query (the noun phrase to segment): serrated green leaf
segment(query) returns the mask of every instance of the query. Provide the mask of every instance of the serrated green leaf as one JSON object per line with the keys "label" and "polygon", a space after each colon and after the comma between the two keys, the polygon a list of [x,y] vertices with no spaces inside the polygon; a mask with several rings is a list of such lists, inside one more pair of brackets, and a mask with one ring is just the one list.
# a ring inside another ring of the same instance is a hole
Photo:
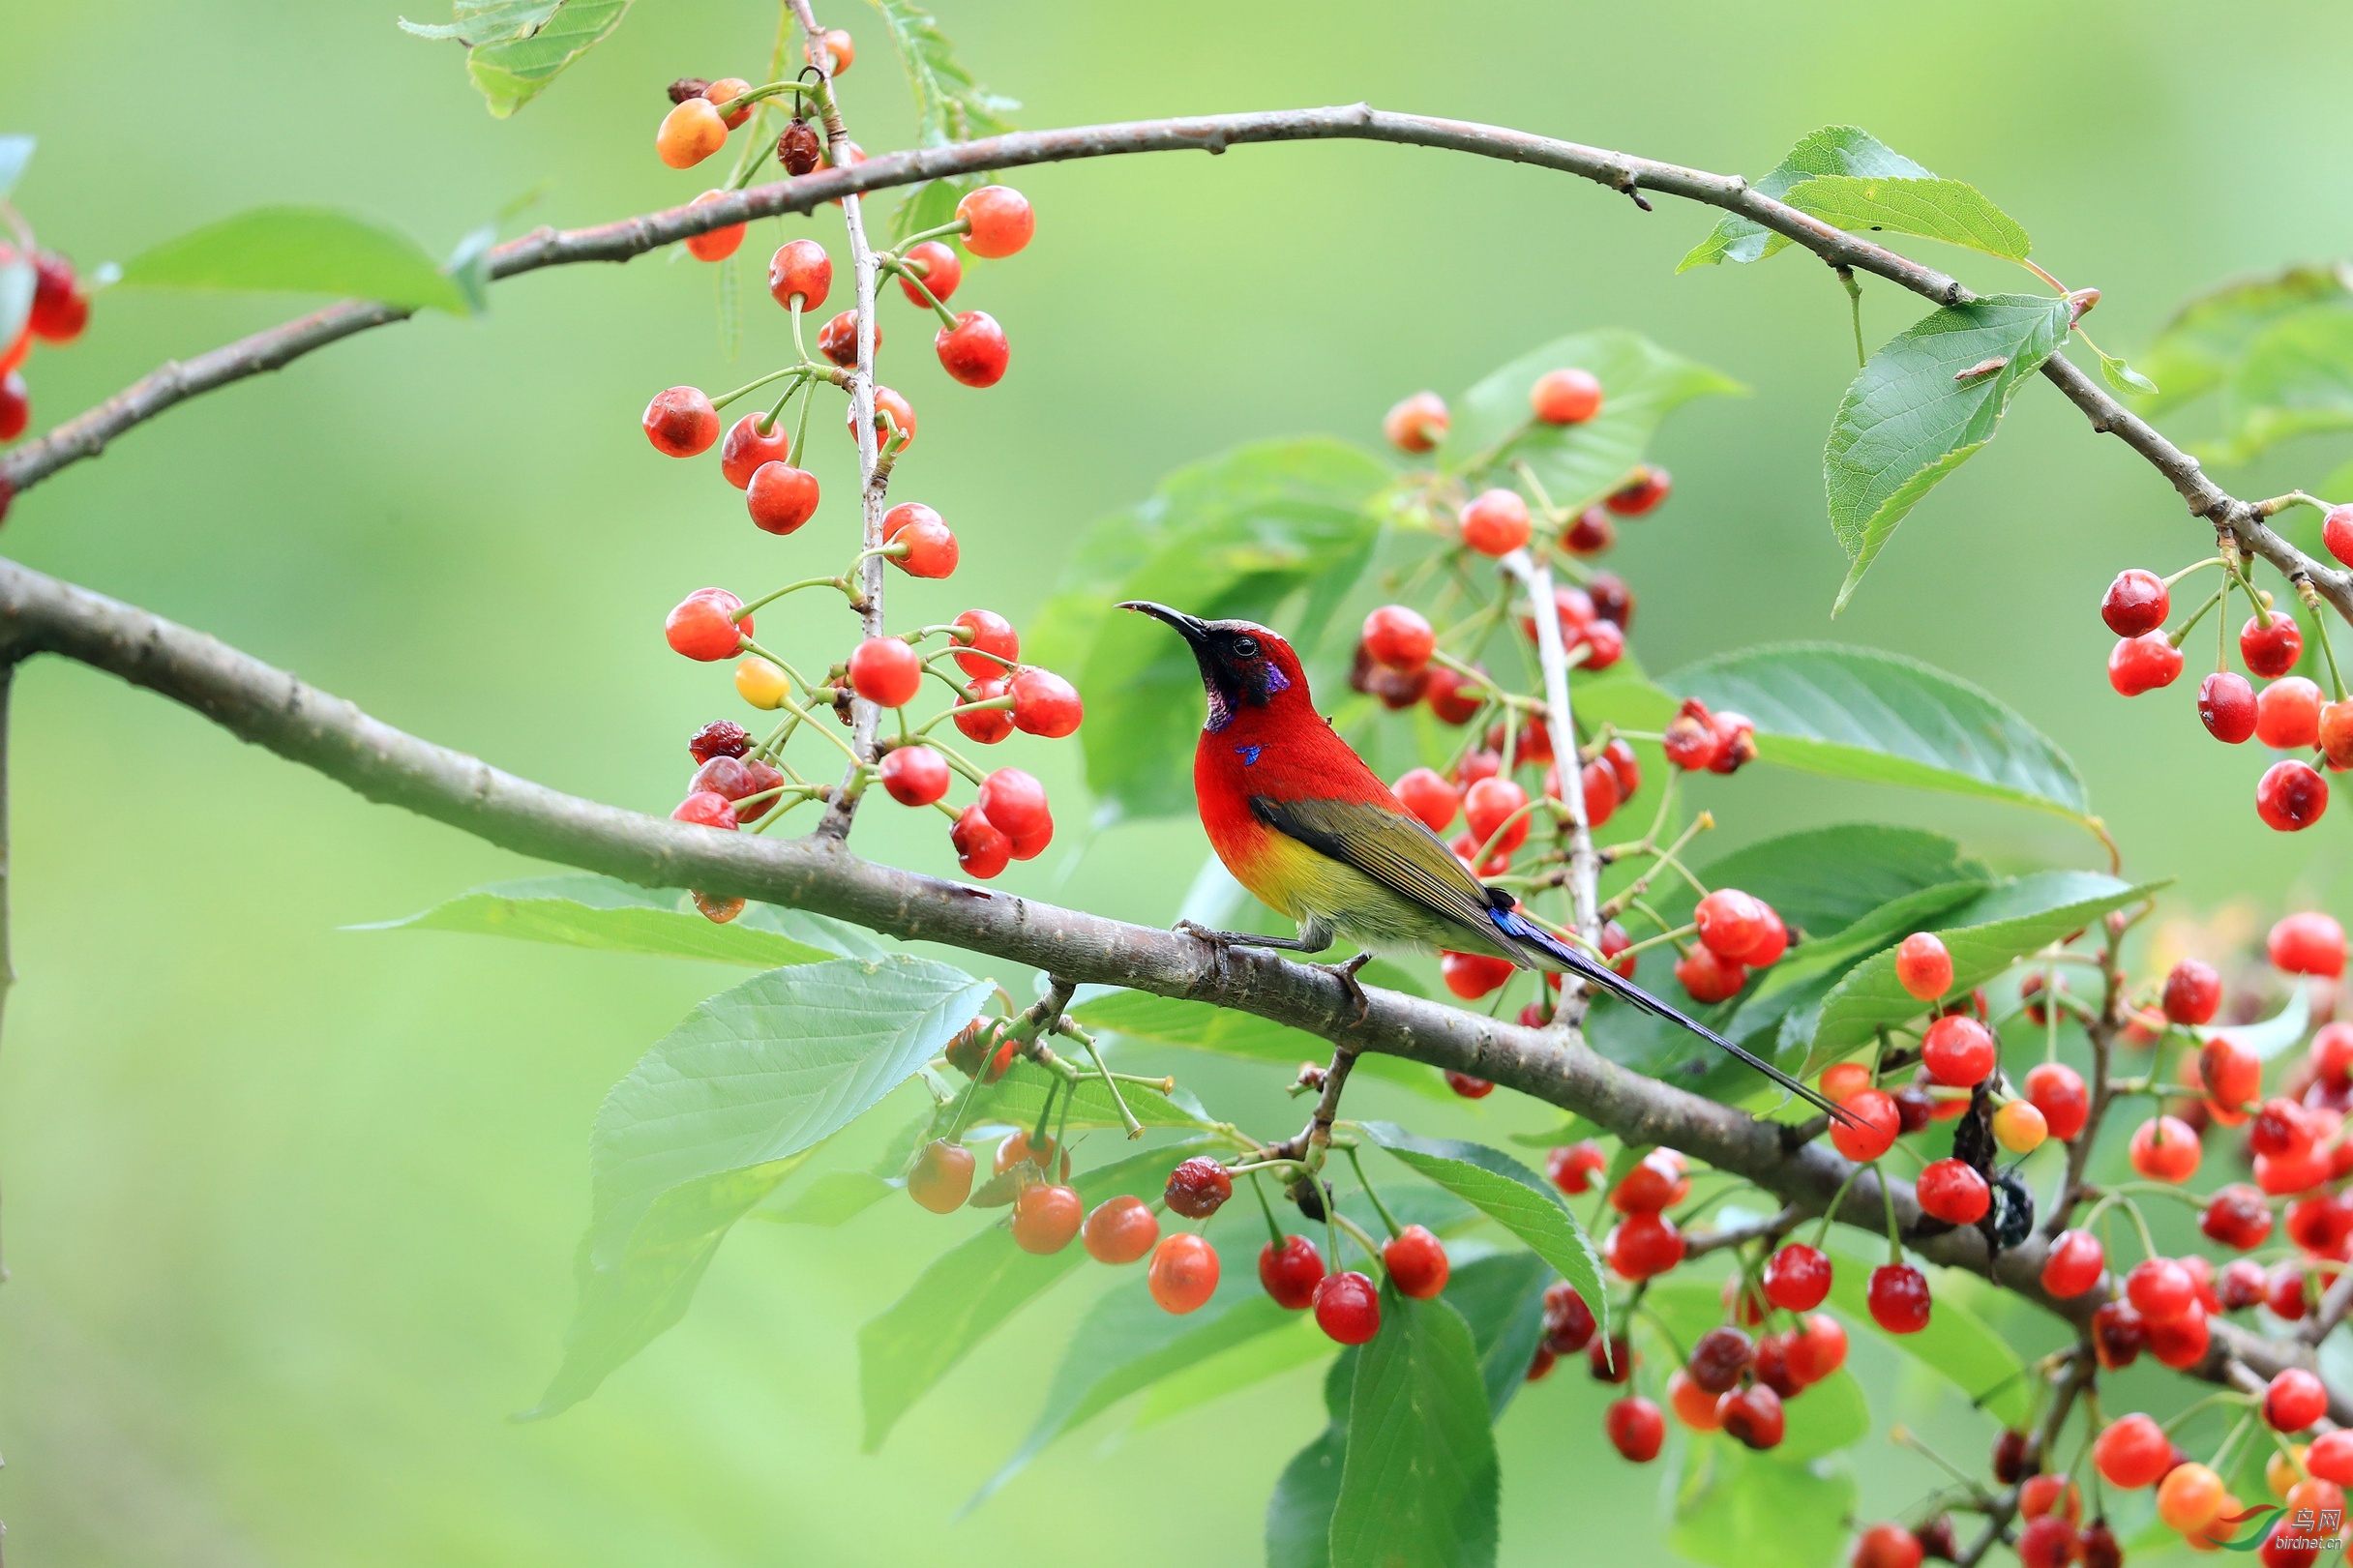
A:
{"label": "serrated green leaf", "polygon": [[2163,390],[2148,407],[2153,416],[2174,409],[2222,386],[2257,336],[2286,316],[2314,310],[2340,311],[2353,304],[2346,263],[2324,266],[2298,266],[2265,277],[2234,281],[2188,301],[2165,326],[2141,361]]}
{"label": "serrated green leaf", "polygon": [[1236,1392],[1266,1382],[1295,1368],[1326,1359],[1334,1349],[1333,1342],[1315,1325],[1311,1313],[1300,1312],[1283,1328],[1247,1342],[1154,1383],[1141,1401],[1133,1423],[1137,1429],[1157,1425]]}
{"label": "serrated green leaf", "polygon": [[1683,1559],[1716,1568],[1822,1568],[1839,1559],[1858,1496],[1854,1480],[1842,1471],[1822,1472],[1806,1464],[1785,1462],[1776,1453],[1755,1454],[1727,1439],[1695,1444],[1696,1463],[1679,1493],[1667,1544]]}
{"label": "serrated green leaf", "polygon": [[559,8],[563,0],[454,0],[454,21],[444,24],[420,24],[400,17],[399,26],[413,36],[433,40],[457,40],[472,47],[524,38],[537,31]]}
{"label": "serrated green leaf", "polygon": [[906,71],[916,106],[919,145],[932,146],[1008,133],[1016,129],[1003,115],[1021,107],[1017,102],[993,93],[978,83],[956,58],[953,46],[930,13],[907,0],[872,0],[882,16]]}
{"label": "serrated green leaf", "polygon": [[2082,821],[2091,812],[2083,781],[2067,755],[2013,709],[1971,683],[1901,655],[1824,643],[1795,643],[1746,650],[1705,660],[1662,679],[1678,695],[1698,697],[1713,709],[1738,711],[1754,721],[1760,759],[1812,773],[1990,798],[2045,810]]}
{"label": "serrated green leaf", "polygon": [[1967,182],[1934,178],[1818,175],[1799,182],[1783,197],[1787,204],[1850,231],[1891,231],[1952,244],[2012,260],[2024,260],[2032,245],[2025,229]]}
{"label": "serrated green leaf", "polygon": [[1842,399],[1825,450],[1825,480],[1832,524],[1851,562],[1832,611],[1842,607],[1896,526],[1928,490],[1992,439],[2017,387],[2059,348],[2070,329],[2071,305],[2065,297],[1992,295],[1967,305],[1942,308],[1909,328],[1875,353]]}
{"label": "serrated green leaf", "polygon": [[[1856,127],[1831,126],[1815,131],[1800,141],[1773,170],[1754,184],[1759,194],[1781,200],[1800,182],[1822,176],[1858,176],[1890,179],[1934,179],[1928,170],[1898,154]],[[1743,218],[1728,215],[1718,221],[1710,234],[1679,262],[1678,273],[1702,264],[1749,263],[1771,255],[1792,242]]]}
{"label": "serrated green leaf", "polygon": [[1586,1298],[1603,1333],[1608,1333],[1608,1292],[1593,1244],[1546,1181],[1508,1154],[1468,1141],[1424,1139],[1389,1122],[1361,1123],[1365,1136],[1423,1176],[1487,1214],[1523,1241]]}
{"label": "serrated green leaf", "polygon": [[1500,1480],[1486,1396],[1472,1333],[1446,1300],[1416,1301],[1385,1285],[1381,1295],[1382,1330],[1358,1354],[1352,1389],[1347,1443],[1330,1527],[1330,1560],[1337,1565],[1398,1563],[1422,1568],[1487,1568],[1495,1559]]}
{"label": "serrated green leaf", "polygon": [[2227,1038],[2265,1061],[2301,1043],[2311,1026],[2309,997],[2305,988],[2292,989],[2285,1003],[2272,1018],[2253,1023],[2216,1028],[2194,1028],[2189,1031],[2201,1041]]}
{"label": "serrated green leaf", "polygon": [[[997,1123],[1033,1128],[1046,1104],[1049,1087],[1055,1088],[1053,1120],[1075,1129],[1123,1126],[1117,1108],[1100,1079],[1090,1074],[1064,1090],[1059,1075],[1025,1059],[1016,1061],[999,1080],[975,1090],[964,1116],[965,1125],[977,1127]],[[1196,1100],[1184,1089],[1168,1096],[1149,1086],[1130,1082],[1119,1085],[1121,1098],[1143,1126],[1198,1130],[1217,1125]],[[938,1108],[939,1133],[959,1113],[954,1103]]]}
{"label": "serrated green leaf", "polygon": [[2028,1420],[2031,1387],[2020,1357],[2005,1339],[1949,1292],[1935,1289],[1929,1324],[1918,1333],[1897,1335],[1881,1330],[1867,1309],[1867,1281],[1872,1270],[1887,1261],[1885,1252],[1867,1253],[1834,1236],[1827,1249],[1834,1259],[1830,1302],[1848,1322],[1868,1327],[1875,1335],[1952,1383],[1977,1405],[2007,1427],[2023,1427]]}
{"label": "serrated green leaf", "polygon": [[1526,1386],[1529,1370],[1544,1331],[1543,1292],[1553,1274],[1549,1266],[1534,1252],[1509,1251],[1473,1259],[1453,1269],[1444,1295],[1471,1327],[1492,1421],[1500,1419],[1517,1393]]}
{"label": "serrated green leaf", "polygon": [[36,138],[28,135],[0,135],[0,200],[7,200],[36,149]]}
{"label": "serrated green leaf", "polygon": [[837,1228],[901,1188],[897,1184],[867,1171],[835,1170],[820,1175],[780,1208],[755,1210],[752,1217],[771,1224],[803,1225],[823,1228]]}
{"label": "serrated green leaf", "polygon": [[1345,1464],[1349,1401],[1362,1347],[1352,1346],[1342,1351],[1325,1376],[1325,1399],[1331,1419],[1325,1430],[1291,1460],[1280,1473],[1266,1512],[1265,1533],[1267,1568],[1331,1568],[1330,1529]]}
{"label": "serrated green leaf", "polygon": [[644,889],[615,879],[586,874],[568,874],[492,884],[403,919],[344,928],[355,932],[410,929],[495,935],[601,950],[702,960],[765,968],[820,962],[837,957],[879,961],[892,951],[859,928],[793,908],[750,902],[734,921],[719,926],[703,917],[684,895]]}
{"label": "serrated green leaf", "polygon": [[463,289],[410,237],[370,219],[320,207],[275,206],[252,209],[151,248],[123,265],[118,286],[337,295],[375,301],[404,309],[434,308],[457,315],[470,312]]}
{"label": "serrated green leaf", "polygon": [[[1995,977],[2019,960],[2090,925],[2107,913],[2148,897],[2166,883],[2128,884],[2110,876],[2079,872],[2048,872],[1997,884],[1945,917],[1947,924],[1935,930],[1953,959],[1953,991],[1964,991]],[[1802,1076],[1811,1077],[1821,1067],[1872,1041],[1879,1029],[1919,1018],[1925,1009],[1896,982],[1894,948],[1887,948],[1859,962],[1824,999],[1819,1025]]]}
{"label": "serrated green leaf", "polygon": [[[897,1302],[860,1328],[860,1392],[865,1415],[864,1452],[875,1452],[905,1411],[991,1332],[1086,1259],[1084,1249],[1073,1245],[1057,1254],[1039,1256],[1021,1251],[1005,1228],[992,1225],[935,1260]],[[1072,1181],[1089,1210],[1115,1195],[1157,1198],[1176,1163],[1208,1146],[1206,1139],[1186,1139],[1078,1174]]]}
{"label": "serrated green leaf", "polygon": [[581,1300],[566,1338],[564,1359],[533,1415],[550,1416],[589,1396],[608,1374],[682,1317],[704,1269],[732,1224],[782,1182],[820,1142],[880,1101],[977,1014],[990,985],[935,961],[894,956],[875,963],[844,959],[769,971],[703,1002],[614,1087],[597,1115],[591,1143],[592,1219],[580,1257]]}
{"label": "serrated green leaf", "polygon": [[1104,1292],[1072,1333],[1046,1394],[1045,1407],[1018,1449],[967,1502],[959,1514],[970,1512],[1008,1482],[1050,1443],[1131,1394],[1227,1350],[1293,1324],[1296,1317],[1267,1296],[1239,1254],[1221,1271],[1217,1290],[1192,1314],[1171,1315],[1153,1300],[1139,1267],[1126,1271],[1136,1276]]}
{"label": "serrated green leaf", "polygon": [[631,0],[558,0],[544,18],[528,32],[484,41],[469,49],[467,71],[494,117],[508,117],[541,93],[562,73],[620,25]]}
{"label": "serrated green leaf", "polygon": [[[1381,527],[1365,507],[1391,478],[1388,467],[1352,446],[1321,437],[1251,445],[1172,474],[1146,504],[1089,529],[1065,570],[1063,584],[1026,633],[1026,657],[1072,674],[1087,703],[1087,723],[1081,733],[1088,783],[1104,820],[1192,813],[1191,759],[1204,710],[1198,669],[1184,642],[1163,626],[1110,607],[1122,599],[1157,600],[1204,617],[1241,617],[1278,625],[1302,645],[1313,642],[1336,600],[1364,569]],[[1293,615],[1285,607],[1304,597],[1304,607]]]}
{"label": "serrated green leaf", "polygon": [[2100,359],[2103,377],[2115,391],[2129,395],[2151,397],[2157,396],[2162,391],[2157,383],[2135,370],[2122,358],[2101,353]]}
{"label": "serrated green leaf", "polygon": [[[1318,1036],[1232,1009],[1137,991],[1114,991],[1073,1007],[1070,1017],[1087,1027],[1130,1039],[1182,1047],[1295,1068],[1299,1062],[1328,1060],[1331,1046]],[[1420,1064],[1370,1054],[1358,1058],[1357,1070],[1369,1078],[1398,1084],[1443,1103],[1456,1098],[1439,1074]],[[1363,976],[1369,984],[1389,985],[1402,971],[1373,977],[1369,965]]]}
{"label": "serrated green leaf", "polygon": [[[1475,477],[1516,459],[1527,461],[1557,507],[1579,511],[1627,482],[1667,413],[1701,397],[1745,395],[1747,388],[1718,371],[1665,350],[1637,333],[1609,328],[1559,339],[1511,362],[1480,380],[1454,401],[1450,430],[1437,458],[1442,467]],[[1593,420],[1558,427],[1534,421],[1528,399],[1532,386],[1543,373],[1567,367],[1588,370],[1603,383],[1602,406]]]}

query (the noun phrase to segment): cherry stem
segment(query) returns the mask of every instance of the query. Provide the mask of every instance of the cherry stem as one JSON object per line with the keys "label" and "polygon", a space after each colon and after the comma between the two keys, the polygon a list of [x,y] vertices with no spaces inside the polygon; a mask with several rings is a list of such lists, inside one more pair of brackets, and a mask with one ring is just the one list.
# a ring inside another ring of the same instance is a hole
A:
{"label": "cherry stem", "polygon": [[1252,1190],[1261,1207],[1268,1228],[1271,1244],[1279,1251],[1285,1243],[1286,1238],[1277,1222],[1257,1169],[1247,1171]]}
{"label": "cherry stem", "polygon": [[804,384],[804,395],[794,439],[789,455],[789,463],[795,468],[800,466],[805,451],[805,444],[811,408],[814,402],[815,380],[811,379]]}
{"label": "cherry stem", "polygon": [[1882,1193],[1890,1249],[1890,1262],[1891,1266],[1902,1264],[1902,1252],[1891,1186],[1875,1160],[1869,1163]]}
{"label": "cherry stem", "polygon": [[922,296],[924,301],[939,317],[949,331],[957,330],[961,323],[955,314],[931,292],[921,273],[914,268],[887,254],[877,258],[883,271],[895,274],[910,282]]}
{"label": "cherry stem", "polygon": [[1362,1170],[1357,1152],[1354,1146],[1349,1146],[1345,1151],[1355,1175],[1369,1199],[1392,1237],[1399,1236],[1401,1229],[1394,1218],[1383,1202]]}
{"label": "cherry stem", "polygon": [[943,712],[925,722],[915,732],[918,737],[926,735],[940,723],[952,719],[957,712],[968,713],[997,711],[1009,711],[1014,705],[1015,700],[1010,695],[972,703],[961,703],[955,708]]}
{"label": "cherry stem", "polygon": [[[1352,1237],[1366,1254],[1369,1267],[1379,1263],[1381,1253],[1368,1234],[1352,1221],[1337,1212],[1337,1204],[1327,1200],[1327,1212],[1330,1222]],[[1338,1259],[1335,1249],[1335,1264]]]}
{"label": "cherry stem", "polygon": [[2318,592],[2308,577],[2297,580],[2300,599],[2314,611],[2314,626],[2331,677],[2336,700],[2340,702],[2346,699],[2346,689],[2335,657],[2325,613],[2321,611]]}
{"label": "cherry stem", "polygon": [[2215,555],[2193,563],[2160,579],[2168,589],[2186,577],[2207,567],[2226,564],[2222,556]]}
{"label": "cherry stem", "polygon": [[915,245],[934,239],[964,235],[969,232],[969,222],[960,218],[947,223],[908,236],[898,247],[896,254],[903,255]]}
{"label": "cherry stem", "polygon": [[1054,1031],[1075,1040],[1085,1047],[1095,1067],[1097,1075],[1117,1110],[1128,1139],[1132,1140],[1144,1137],[1145,1128],[1127,1105],[1093,1038],[1065,1019],[1057,1018],[1053,1024]]}
{"label": "cherry stem", "polygon": [[809,587],[832,586],[848,594],[849,585],[843,577],[822,577],[796,580],[744,606],[730,617],[738,623],[758,609],[790,593]]}
{"label": "cherry stem", "polygon": [[796,364],[772,372],[712,399],[713,411],[722,409],[760,388],[785,377],[798,377],[808,373],[809,367]]}
{"label": "cherry stem", "polygon": [[[926,739],[925,744],[940,753],[954,769],[977,785],[985,781],[987,775],[952,747],[943,742]],[[923,734],[930,728],[928,724],[917,734]],[[953,809],[949,809],[951,814],[956,814]]]}
{"label": "cherry stem", "polygon": [[1817,1251],[1822,1250],[1832,1225],[1850,1189],[1865,1168],[1859,1164],[1852,1167],[1829,1204],[1824,1211],[1812,1244]]}
{"label": "cherry stem", "polygon": [[2168,640],[2170,646],[2178,649],[2209,611],[2213,610],[2226,598],[2229,584],[2225,583],[2223,587],[2206,600],[2192,616]]}

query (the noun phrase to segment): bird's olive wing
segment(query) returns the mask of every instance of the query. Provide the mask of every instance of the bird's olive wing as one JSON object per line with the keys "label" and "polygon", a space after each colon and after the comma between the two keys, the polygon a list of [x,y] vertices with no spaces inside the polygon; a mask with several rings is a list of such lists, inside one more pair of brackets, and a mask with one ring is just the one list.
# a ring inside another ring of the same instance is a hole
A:
{"label": "bird's olive wing", "polygon": [[1252,814],[1267,826],[1334,860],[1350,866],[1415,902],[1440,911],[1474,930],[1493,933],[1492,906],[1485,888],[1442,841],[1415,816],[1374,804],[1319,799],[1286,801],[1256,795],[1249,800]]}

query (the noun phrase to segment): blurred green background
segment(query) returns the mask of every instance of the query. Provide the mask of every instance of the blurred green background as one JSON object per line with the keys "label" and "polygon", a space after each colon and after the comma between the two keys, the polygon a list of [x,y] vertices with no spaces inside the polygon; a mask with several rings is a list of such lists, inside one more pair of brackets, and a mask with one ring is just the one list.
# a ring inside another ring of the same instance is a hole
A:
{"label": "blurred green background", "polygon": [[[604,1090],[727,971],[428,935],[340,932],[534,867],[304,775],[106,677],[46,662],[20,676],[14,740],[18,986],[0,1060],[0,1149],[10,1282],[0,1296],[0,1506],[19,1563],[640,1563],[1025,1561],[1115,1549],[1132,1564],[1252,1561],[1274,1471],[1323,1422],[1310,1371],[1153,1429],[1100,1419],[960,1525],[949,1516],[1025,1431],[1084,1288],[1020,1317],[915,1410],[878,1458],[857,1454],[854,1334],[943,1245],[941,1224],[892,1203],[841,1232],[748,1227],[726,1246],[688,1320],[560,1420],[510,1427],[552,1368],[586,1197],[585,1129]],[[2344,824],[2286,840],[2254,821],[2251,760],[2205,742],[2184,687],[2127,705],[2105,689],[2097,595],[2119,567],[2185,565],[2202,543],[2167,488],[2039,384],[2023,393],[2000,441],[1918,511],[1835,629],[1826,615],[1843,565],[1822,515],[1819,447],[1852,365],[1843,294],[1809,259],[1671,276],[1709,217],[1663,201],[1655,214],[1563,177],[1410,149],[1325,144],[1075,164],[1019,176],[1042,213],[1037,244],[966,286],[1013,335],[1014,371],[987,396],[953,387],[916,348],[923,318],[888,306],[885,374],[917,401],[924,434],[897,488],[948,513],[966,546],[958,578],[898,591],[933,620],[983,602],[1022,618],[1076,531],[1189,459],[1263,435],[1323,429],[1368,440],[1392,399],[1424,384],[1448,392],[1562,331],[1622,323],[1742,378],[1756,394],[1679,415],[1660,448],[1679,488],[1612,561],[1643,595],[1634,647],[1653,669],[1757,641],[1826,636],[1911,652],[1993,689],[2070,749],[2137,873],[2179,874],[2182,911],[2340,891]],[[562,787],[656,811],[676,798],[685,732],[733,706],[721,675],[664,653],[655,628],[683,590],[797,574],[824,521],[788,546],[754,533],[709,466],[658,459],[635,427],[654,389],[747,379],[719,353],[708,270],[663,256],[504,283],[484,320],[427,319],[357,340],[185,408],[19,501],[3,543],[19,558],[223,636],[405,726]],[[2113,352],[2140,348],[2182,296],[2228,274],[2353,250],[2342,182],[2348,15],[2323,3],[1755,4],[1106,4],[942,0],[942,24],[1026,126],[1350,101],[1490,120],[1755,177],[1813,126],[1848,120],[2001,201],[2067,281],[2105,291],[2093,326]],[[544,180],[530,222],[581,224],[686,199],[702,187],[650,156],[664,81],[760,70],[774,13],[755,0],[648,7],[518,119],[491,121],[449,46],[403,38],[387,4],[99,1],[0,10],[0,127],[44,138],[17,197],[47,242],[92,265],[253,203],[328,201],[391,218],[438,250]],[[1604,1457],[1593,1384],[1556,1376],[1503,1422],[1505,1561],[1653,1550],[1653,1484]],[[298,301],[105,295],[84,342],[28,367],[44,427],[153,367],[291,312]],[[1706,794],[1735,841],[1865,812],[1950,828],[1997,860],[2093,864],[2093,845],[2050,819],[1750,771]],[[1007,886],[1135,919],[1167,921],[1203,849],[1191,822],[1134,826],[1013,871]],[[846,107],[868,148],[900,144],[908,100],[874,15],[834,1],[862,44]],[[953,865],[934,818],[879,808],[860,827],[866,851],[934,871]],[[1187,1059],[1189,1081],[1266,1128],[1293,1117],[1269,1077]],[[2242,494],[2317,483],[2340,455],[2312,442],[2244,477]],[[1862,1463],[1874,1513],[1916,1495],[1925,1467],[1872,1446]],[[1430,1130],[1542,1125],[1508,1097],[1417,1117]],[[1019,759],[1071,798],[1077,752],[1024,742]],[[1864,309],[1875,342],[1922,310],[1874,283]],[[743,368],[776,353],[784,323],[756,292]],[[1921,1403],[1884,1360],[1871,1373],[1883,1419]],[[1976,284],[2015,286],[1997,262],[1936,253]],[[825,438],[826,484],[848,490],[848,442]]]}

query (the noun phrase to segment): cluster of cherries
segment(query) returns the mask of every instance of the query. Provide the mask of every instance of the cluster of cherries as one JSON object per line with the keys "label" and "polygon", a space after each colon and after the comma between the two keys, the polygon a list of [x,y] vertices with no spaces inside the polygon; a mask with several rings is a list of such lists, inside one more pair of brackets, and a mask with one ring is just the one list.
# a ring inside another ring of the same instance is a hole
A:
{"label": "cluster of cherries", "polygon": [[[37,250],[32,252],[35,287],[27,317],[12,340],[0,345],[0,443],[14,442],[25,432],[31,422],[30,393],[21,369],[37,340],[53,344],[71,343],[81,335],[88,321],[89,300],[83,283],[69,259],[53,251]],[[0,518],[5,517],[14,492],[5,477],[0,477]],[[0,269],[17,261],[16,250],[0,243]]]}
{"label": "cluster of cherries", "polygon": [[[2107,662],[2109,684],[2122,695],[2132,696],[2172,684],[2184,669],[2183,644],[2209,610],[2224,613],[2231,587],[2243,587],[2254,610],[2238,632],[2239,656],[2249,674],[2267,682],[2258,692],[2245,675],[2219,666],[2203,679],[2197,692],[2197,715],[2211,736],[2230,746],[2254,740],[2273,751],[2307,754],[2334,773],[2353,766],[2353,706],[2321,631],[2333,698],[2315,680],[2292,673],[2304,656],[2304,636],[2295,617],[2273,607],[2271,597],[2254,589],[2234,559],[2217,556],[2164,577],[2135,567],[2117,576],[2100,602],[2101,619],[2118,636]],[[2301,831],[2321,819],[2331,795],[2325,777],[2303,755],[2278,759],[2258,778],[2256,811],[2264,824],[2281,832]],[[2227,574],[2225,584],[2170,635],[2165,630],[2172,584],[2206,566],[2219,564]],[[2323,541],[2337,559],[2353,565],[2353,505],[2329,509],[2323,521]]]}
{"label": "cluster of cherries", "polygon": [[[775,731],[760,741],[731,721],[709,724],[689,742],[697,771],[672,817],[723,830],[764,829],[794,806],[834,793],[800,780],[780,754],[795,728],[823,706],[849,725],[853,695],[899,714],[898,735],[883,737],[848,789],[853,796],[872,779],[905,806],[936,806],[953,820],[950,840],[965,873],[985,879],[1046,849],[1054,827],[1043,785],[1018,767],[984,772],[932,733],[944,721],[971,743],[994,746],[1017,730],[1052,739],[1072,735],[1084,716],[1077,690],[1058,674],[1020,663],[1017,632],[1001,614],[979,608],[902,636],[869,636],[815,683],[755,641],[754,611],[800,588],[832,587],[861,606],[857,562],[838,577],[804,579],[750,602],[722,587],[698,589],[669,612],[664,635],[675,653],[701,662],[733,661],[736,692],[756,709],[789,711]],[[770,259],[769,293],[790,315],[798,361],[714,399],[697,386],[670,387],[651,400],[641,422],[650,444],[669,457],[694,458],[718,445],[722,478],[743,492],[752,522],[766,533],[790,536],[816,515],[819,483],[803,465],[809,408],[819,381],[848,390],[858,356],[856,311],[837,313],[819,332],[819,364],[801,345],[802,314],[822,309],[833,281],[832,260],[819,242],[801,237],[783,244]],[[977,257],[1008,257],[1028,246],[1036,225],[1028,200],[1008,187],[987,186],[966,194],[953,222],[875,258],[912,303],[942,317],[935,347],[947,373],[968,387],[994,386],[1007,368],[1005,334],[985,311],[949,312],[944,302],[960,288],[965,265],[948,238]],[[667,163],[685,168],[717,151],[764,98],[803,90],[790,81],[756,88],[738,78],[676,81],[656,147]],[[914,577],[946,578],[960,562],[957,538],[935,507],[907,501],[883,515],[880,545],[870,550]],[[875,429],[881,461],[894,463],[917,434],[916,412],[899,392],[874,387]],[[817,133],[797,115],[778,141],[777,157],[789,175],[810,173],[821,153]],[[687,240],[692,254],[715,262],[732,255],[746,233],[740,222]],[[786,387],[771,408],[743,416],[722,434],[721,408],[779,380]],[[929,675],[947,686],[953,704],[918,724],[906,715]],[[977,799],[960,812],[944,804],[955,772],[977,784]],[[700,906],[714,920],[733,919],[743,901],[697,896]],[[827,34],[836,75],[850,63],[849,37]],[[795,396],[805,399],[797,428],[788,428],[787,409]]]}

